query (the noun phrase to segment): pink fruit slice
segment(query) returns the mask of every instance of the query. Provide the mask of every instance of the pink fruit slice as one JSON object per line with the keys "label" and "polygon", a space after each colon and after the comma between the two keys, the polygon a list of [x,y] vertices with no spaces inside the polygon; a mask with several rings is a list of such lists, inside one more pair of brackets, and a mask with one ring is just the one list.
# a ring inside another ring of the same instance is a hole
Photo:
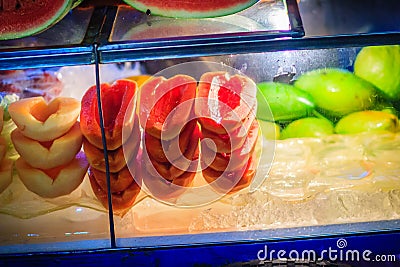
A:
{"label": "pink fruit slice", "polygon": [[216,153],[209,148],[205,142],[202,142],[201,151],[201,161],[203,165],[208,166],[214,170],[219,171],[234,171],[244,167],[247,163],[256,146],[259,133],[259,128],[257,120],[254,120],[248,135],[245,139],[245,141],[241,147],[235,150],[230,153]]}
{"label": "pink fruit slice", "polygon": [[226,72],[208,72],[201,76],[198,88],[195,105],[195,113],[202,127],[217,134],[227,134],[240,126],[244,120],[250,117],[255,117],[255,113],[251,111],[256,109],[256,93],[257,88],[255,83],[250,79],[241,75],[231,75]]}
{"label": "pink fruit slice", "polygon": [[193,104],[196,93],[196,87],[197,83],[195,79],[186,75],[177,75],[168,79],[161,77],[154,77],[146,81],[141,87],[139,101],[139,117],[140,123],[145,132],[159,139],[168,140],[172,139],[180,133],[183,125],[190,120],[190,115],[193,109]]}

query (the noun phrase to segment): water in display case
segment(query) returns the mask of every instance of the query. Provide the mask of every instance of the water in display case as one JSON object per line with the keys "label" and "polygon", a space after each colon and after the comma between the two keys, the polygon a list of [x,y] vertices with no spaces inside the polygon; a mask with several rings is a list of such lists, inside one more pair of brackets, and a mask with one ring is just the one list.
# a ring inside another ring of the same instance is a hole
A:
{"label": "water in display case", "polygon": [[[339,20],[328,20],[327,15],[314,17],[327,21],[316,24],[311,18],[327,9],[346,18],[353,17],[354,8],[343,12],[329,1],[278,1],[260,1],[250,8],[235,14],[218,18],[196,19],[167,18],[146,14],[122,3],[105,6],[79,6],[52,28],[36,36],[0,42],[0,83],[3,117],[0,143],[4,166],[0,166],[1,189],[0,198],[0,252],[5,263],[8,256],[18,253],[46,253],[109,249],[140,249],[188,247],[203,245],[250,244],[347,235],[398,233],[400,217],[400,143],[398,114],[400,107],[400,30],[395,22],[376,23],[354,18],[353,28],[343,31]],[[230,263],[230,259],[215,259],[215,266]],[[386,8],[393,9],[396,3],[389,3]],[[365,6],[379,5],[370,0]],[[258,259],[256,249],[251,257]]]}

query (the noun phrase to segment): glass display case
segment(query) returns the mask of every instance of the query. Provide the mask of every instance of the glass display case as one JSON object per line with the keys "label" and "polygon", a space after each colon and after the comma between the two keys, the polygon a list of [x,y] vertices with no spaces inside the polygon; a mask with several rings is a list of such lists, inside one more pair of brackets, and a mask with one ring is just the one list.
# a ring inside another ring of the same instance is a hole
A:
{"label": "glass display case", "polygon": [[[118,1],[85,1],[54,26],[35,36],[0,42],[0,85],[4,118],[1,141],[4,167],[0,166],[0,179],[5,181],[0,197],[0,264],[50,264],[57,256],[58,264],[67,265],[74,263],[105,265],[117,262],[170,266],[172,256],[175,266],[202,264],[212,266],[250,264],[265,266],[295,263],[293,255],[278,255],[276,251],[295,252],[303,264],[350,261],[347,251],[371,252],[368,256],[385,256],[390,262],[399,261],[400,185],[400,143],[398,113],[400,106],[400,18],[393,15],[400,6],[396,1],[370,1],[264,0],[234,15],[201,19],[174,19],[146,14]],[[329,247],[341,252],[333,258],[323,252]],[[301,251],[315,251],[314,258],[300,258]]]}

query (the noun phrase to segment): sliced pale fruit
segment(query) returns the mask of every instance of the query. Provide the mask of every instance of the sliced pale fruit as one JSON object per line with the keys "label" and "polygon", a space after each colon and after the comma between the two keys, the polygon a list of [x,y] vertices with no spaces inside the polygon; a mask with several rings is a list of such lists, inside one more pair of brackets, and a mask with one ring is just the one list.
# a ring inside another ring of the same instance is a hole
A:
{"label": "sliced pale fruit", "polygon": [[46,198],[53,198],[69,194],[77,188],[82,182],[88,168],[88,162],[83,152],[79,152],[71,162],[63,166],[47,170],[36,169],[31,166],[20,157],[15,163],[16,169],[19,177],[27,189],[40,196]]}
{"label": "sliced pale fruit", "polygon": [[0,133],[2,132],[4,124],[4,108],[0,106]]}
{"label": "sliced pale fruit", "polygon": [[11,103],[8,110],[12,119],[22,133],[24,135],[32,139],[44,142],[45,141],[51,141],[67,133],[76,122],[80,111],[80,102],[74,98],[66,97],[58,97],[47,103],[42,96],[24,99]]}
{"label": "sliced pale fruit", "polygon": [[7,151],[7,147],[8,147],[6,139],[4,137],[0,136],[0,161],[3,160],[4,157]]}
{"label": "sliced pale fruit", "polygon": [[3,159],[0,163],[0,193],[1,193],[11,184],[12,180],[12,171],[13,161],[9,159]]}
{"label": "sliced pale fruit", "polygon": [[44,169],[49,169],[69,163],[81,149],[82,143],[82,136],[78,121],[67,133],[53,141],[41,142],[34,140],[23,135],[21,130],[17,128],[11,133],[11,138],[15,148],[22,158],[32,167]]}

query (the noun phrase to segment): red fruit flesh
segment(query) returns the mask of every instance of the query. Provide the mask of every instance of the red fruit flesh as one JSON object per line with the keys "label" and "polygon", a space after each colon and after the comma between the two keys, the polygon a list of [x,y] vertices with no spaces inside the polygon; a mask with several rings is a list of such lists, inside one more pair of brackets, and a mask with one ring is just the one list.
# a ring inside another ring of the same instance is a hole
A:
{"label": "red fruit flesh", "polygon": [[[140,185],[138,185],[136,179],[133,179],[128,169],[123,171],[122,171],[115,175],[112,175],[111,182],[112,193],[111,197],[112,199],[113,211],[116,212],[123,211],[131,207],[134,203],[141,189]],[[105,177],[105,173],[100,172],[91,170],[89,170],[89,177],[90,183],[94,193],[99,200],[105,208],[108,208],[108,202],[106,185],[103,183],[106,181]],[[125,188],[124,190],[118,191],[114,189],[120,189]],[[133,181],[129,184],[128,183],[129,181]]]}
{"label": "red fruit flesh", "polygon": [[178,158],[184,153],[188,145],[194,130],[197,124],[197,120],[193,120],[186,124],[179,135],[172,140],[164,141],[160,139],[156,138],[149,134],[144,133],[144,141],[147,153],[156,161],[162,163],[167,163],[170,161],[176,160]]}
{"label": "red fruit flesh", "polygon": [[203,128],[218,134],[226,134],[238,128],[245,118],[255,116],[252,111],[256,106],[256,86],[254,82],[245,76],[237,75],[232,76],[225,72],[210,72],[202,75],[200,79],[195,107],[195,112]]}
{"label": "red fruit flesh", "polygon": [[[159,139],[168,140],[172,139],[180,133],[181,125],[183,125],[190,120],[190,115],[192,111],[193,104],[196,93],[197,82],[192,77],[184,75],[177,75],[171,78],[167,79],[163,77],[154,77],[144,83],[141,87],[139,105],[139,114],[141,126],[145,129],[145,132]],[[181,103],[182,105],[178,107]]]}
{"label": "red fruit flesh", "polygon": [[170,162],[164,163],[157,162],[152,156],[144,151],[142,157],[144,166],[151,175],[155,177],[160,176],[165,179],[169,181],[175,181],[173,180],[189,170],[193,172],[197,171],[197,168],[192,168],[191,164],[198,159],[198,149],[200,134],[199,126],[196,123],[195,127],[196,126],[190,137],[189,143],[185,151],[181,156],[171,163]]}
{"label": "red fruit flesh", "polygon": [[235,150],[231,153],[217,153],[214,151],[212,151],[203,141],[201,147],[201,161],[203,166],[208,166],[214,170],[219,171],[234,171],[239,169],[245,166],[254,150],[255,149],[259,133],[259,126],[257,120],[254,120],[252,124],[251,128],[247,136],[243,145],[239,148]]}
{"label": "red fruit flesh", "polygon": [[[118,80],[111,85],[107,84],[101,84],[101,98],[105,133],[107,144],[107,149],[112,150],[117,149],[122,143],[122,129],[125,117],[128,107],[134,99],[137,88],[137,83],[129,80]],[[80,124],[83,135],[87,138],[90,143],[99,148],[103,148],[100,126],[100,120],[98,112],[97,97],[96,87],[94,85],[85,93],[82,99],[82,107],[80,115]]]}

